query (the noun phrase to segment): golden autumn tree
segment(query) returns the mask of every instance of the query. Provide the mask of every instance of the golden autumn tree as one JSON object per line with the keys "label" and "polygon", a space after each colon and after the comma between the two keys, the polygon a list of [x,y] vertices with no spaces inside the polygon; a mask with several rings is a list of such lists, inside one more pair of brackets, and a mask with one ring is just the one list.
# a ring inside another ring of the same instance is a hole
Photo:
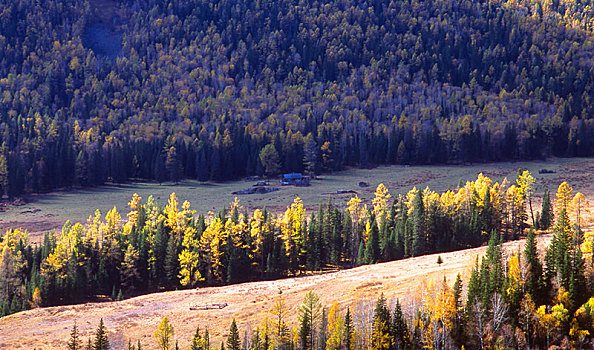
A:
{"label": "golden autumn tree", "polygon": [[181,285],[186,286],[194,286],[198,281],[203,280],[199,270],[200,256],[198,252],[200,244],[196,229],[192,227],[187,227],[184,232],[182,244],[183,249],[182,250],[178,257],[180,265],[180,271],[179,276]]}
{"label": "golden autumn tree", "polygon": [[282,220],[279,223],[281,231],[282,239],[284,243],[287,257],[289,261],[289,265],[293,271],[298,271],[304,269],[303,258],[305,254],[304,245],[304,236],[306,213],[301,198],[296,197],[290,207],[286,210]]}
{"label": "golden autumn tree", "polygon": [[328,326],[327,330],[328,334],[327,338],[326,347],[327,350],[337,350],[343,348],[345,334],[344,327],[344,319],[341,314],[339,308],[338,303],[334,302],[331,307],[328,314]]}
{"label": "golden autumn tree", "polygon": [[379,226],[381,226],[386,218],[390,200],[391,196],[388,190],[384,184],[380,183],[377,187],[374,193],[374,197],[372,200],[373,210],[377,221]]}

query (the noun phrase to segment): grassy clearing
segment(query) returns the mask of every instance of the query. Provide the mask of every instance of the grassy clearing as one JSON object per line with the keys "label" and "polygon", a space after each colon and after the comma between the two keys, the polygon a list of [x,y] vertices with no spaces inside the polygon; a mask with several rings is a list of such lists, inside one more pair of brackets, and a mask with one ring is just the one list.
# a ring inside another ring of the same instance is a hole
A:
{"label": "grassy clearing", "polygon": [[[376,186],[383,182],[393,195],[407,192],[414,186],[422,188],[428,186],[437,191],[441,191],[456,187],[460,181],[472,180],[481,172],[496,181],[500,181],[505,177],[514,179],[518,168],[527,169],[537,178],[536,193],[537,197],[541,195],[545,188],[555,191],[560,182],[565,181],[591,198],[594,193],[594,184],[591,180],[594,175],[594,159],[574,158],[570,159],[555,159],[547,161],[480,164],[461,166],[385,166],[372,169],[351,169],[335,173],[322,175],[319,179],[313,180],[311,187],[280,187],[280,190],[272,193],[235,196],[232,192],[248,188],[255,183],[242,180],[224,183],[205,183],[194,181],[184,181],[179,184],[132,183],[119,186],[107,186],[30,196],[25,205],[12,207],[6,212],[0,213],[0,229],[11,227],[22,227],[30,231],[34,239],[38,239],[42,232],[61,227],[66,220],[85,222],[90,215],[98,208],[104,214],[115,205],[122,214],[128,210],[127,204],[133,193],[137,193],[145,199],[152,194],[158,202],[165,205],[171,192],[176,192],[181,201],[188,200],[199,213],[218,210],[227,206],[236,197],[240,198],[240,203],[249,210],[265,207],[274,212],[280,213],[297,197],[301,197],[308,210],[315,210],[320,202],[325,203],[330,199],[337,205],[344,206],[352,194],[336,194],[337,191],[353,190],[369,204]],[[555,170],[556,174],[539,174],[538,171],[543,168]],[[357,187],[360,181],[368,182],[370,186],[366,188]],[[278,182],[274,179],[271,184]]]}

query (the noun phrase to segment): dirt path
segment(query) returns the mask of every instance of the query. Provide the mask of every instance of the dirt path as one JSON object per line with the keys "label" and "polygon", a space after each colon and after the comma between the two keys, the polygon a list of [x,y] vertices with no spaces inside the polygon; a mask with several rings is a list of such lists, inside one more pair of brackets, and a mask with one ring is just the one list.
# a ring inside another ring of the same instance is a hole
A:
{"label": "dirt path", "polygon": [[[189,341],[198,325],[203,329],[208,326],[214,344],[218,344],[227,331],[232,318],[236,318],[241,332],[257,327],[265,317],[269,317],[276,297],[281,289],[290,309],[289,325],[291,329],[297,324],[297,310],[306,292],[312,289],[320,296],[323,304],[328,305],[335,301],[344,307],[351,306],[356,314],[356,304],[365,300],[374,300],[383,292],[388,299],[399,298],[403,300],[419,289],[424,281],[434,281],[446,277],[451,284],[459,271],[467,282],[471,267],[477,255],[483,254],[486,247],[440,254],[444,262],[441,266],[436,263],[437,255],[432,255],[367,266],[325,274],[272,281],[247,283],[224,287],[215,287],[150,294],[118,302],[94,303],[29,310],[0,319],[0,349],[53,349],[64,348],[75,320],[85,340],[93,333],[102,317],[111,336],[122,335],[135,341],[139,338],[146,349],[156,348],[153,333],[162,317],[167,316],[175,328],[175,337],[182,349],[189,346]],[[216,303],[228,303],[223,310],[189,311],[188,305],[197,304]],[[515,252],[523,246],[523,241],[505,243],[506,252]],[[539,247],[544,248],[550,240],[550,235],[539,236]]]}

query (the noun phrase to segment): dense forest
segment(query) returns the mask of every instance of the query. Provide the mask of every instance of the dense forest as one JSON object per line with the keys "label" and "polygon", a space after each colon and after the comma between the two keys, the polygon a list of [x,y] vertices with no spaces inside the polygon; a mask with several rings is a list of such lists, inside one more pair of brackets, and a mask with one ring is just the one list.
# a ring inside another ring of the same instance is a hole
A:
{"label": "dense forest", "polygon": [[[586,250],[591,258],[592,234],[587,237],[589,251],[580,246],[580,226],[568,218],[568,210],[571,206],[564,188],[557,194],[558,214],[553,230],[554,236],[551,246],[546,251],[543,265],[537,248],[534,229],[529,229],[523,250],[505,257],[497,234],[491,234],[487,251],[479,264],[478,256],[468,282],[463,281],[459,273],[453,283],[447,280],[425,283],[406,300],[387,300],[382,293],[375,303],[359,300],[349,307],[341,307],[335,302],[331,306],[322,304],[314,289],[306,293],[302,304],[297,308],[298,324],[288,323],[288,314],[296,307],[286,303],[280,291],[268,316],[254,329],[245,327],[243,334],[234,318],[220,345],[210,338],[208,326],[198,324],[194,335],[175,336],[175,326],[164,316],[153,336],[160,349],[180,349],[180,341],[191,350],[225,349],[229,350],[252,349],[352,350],[451,349],[591,349],[594,329],[594,300],[591,283],[593,272],[590,260],[587,266],[580,250]],[[140,350],[144,347],[140,340],[126,339],[120,331],[108,336],[102,319],[94,336],[83,340],[74,323],[67,349],[108,350],[110,341],[121,349]]]}
{"label": "dense forest", "polygon": [[[312,173],[350,166],[366,167],[386,163],[452,163],[541,158],[551,156],[591,156],[594,149],[593,19],[590,2],[525,0],[469,1],[465,0],[409,1],[292,0],[288,1],[189,0],[53,1],[14,0],[0,3],[0,187],[4,196],[13,197],[25,193],[138,179],[163,181],[184,178],[223,180],[244,176],[296,171]],[[108,48],[95,45],[99,37],[113,39]]]}

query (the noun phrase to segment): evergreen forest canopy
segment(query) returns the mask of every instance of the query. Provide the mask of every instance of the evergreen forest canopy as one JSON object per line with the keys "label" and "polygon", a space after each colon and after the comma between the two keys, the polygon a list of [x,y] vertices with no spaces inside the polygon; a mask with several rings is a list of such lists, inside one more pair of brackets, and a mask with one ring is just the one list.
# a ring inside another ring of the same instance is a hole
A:
{"label": "evergreen forest canopy", "polygon": [[[23,193],[138,179],[165,181],[186,178],[225,180],[246,175],[299,171],[312,172],[386,163],[449,163],[543,158],[549,156],[589,156],[593,155],[594,125],[593,19],[590,1],[478,1],[456,0],[430,1],[308,1],[168,0],[130,1],[18,0],[0,3],[0,184],[3,195],[16,196]],[[112,31],[116,47],[93,51],[88,36]],[[98,25],[98,14],[112,16]]]}

